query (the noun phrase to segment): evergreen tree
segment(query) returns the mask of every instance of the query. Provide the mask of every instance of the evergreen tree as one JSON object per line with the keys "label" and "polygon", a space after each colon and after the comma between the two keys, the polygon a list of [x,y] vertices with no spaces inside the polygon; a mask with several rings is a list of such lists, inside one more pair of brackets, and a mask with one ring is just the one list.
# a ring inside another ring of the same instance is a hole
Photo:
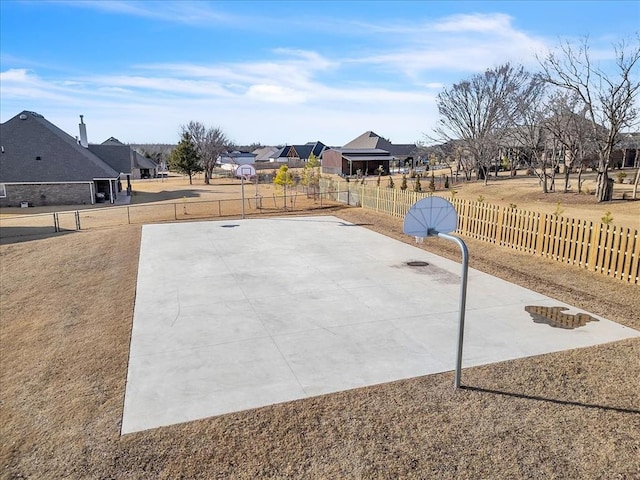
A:
{"label": "evergreen tree", "polygon": [[171,153],[169,161],[171,169],[179,172],[188,175],[190,184],[192,184],[192,175],[195,173],[202,172],[204,169],[200,162],[200,158],[197,152],[196,146],[188,132],[183,132],[182,137],[176,148]]}
{"label": "evergreen tree", "polygon": [[420,178],[420,174],[416,175],[416,179],[414,185],[414,192],[421,192],[421,187]]}
{"label": "evergreen tree", "polygon": [[383,165],[379,165],[377,169],[378,174],[377,181],[377,187],[380,187],[381,177],[382,174],[384,170],[382,166]]}
{"label": "evergreen tree", "polygon": [[388,187],[388,188],[392,189],[395,188],[393,177],[390,175],[389,174]]}
{"label": "evergreen tree", "polygon": [[435,183],[435,178],[433,172],[432,173],[429,185],[429,189],[431,192],[435,191],[436,188]]}
{"label": "evergreen tree", "polygon": [[400,188],[403,192],[404,191],[408,188],[407,183],[407,179],[406,174],[403,174],[402,178],[402,182]]}

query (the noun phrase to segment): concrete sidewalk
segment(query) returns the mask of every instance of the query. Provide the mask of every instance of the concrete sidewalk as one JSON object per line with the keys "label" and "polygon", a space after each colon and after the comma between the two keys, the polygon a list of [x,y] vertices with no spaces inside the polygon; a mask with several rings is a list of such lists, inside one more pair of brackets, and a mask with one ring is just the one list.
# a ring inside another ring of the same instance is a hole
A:
{"label": "concrete sidewalk", "polygon": [[[122,427],[123,434],[230,412],[406,378],[454,370],[461,265],[331,216],[238,220],[150,225],[143,226],[138,281]],[[575,317],[580,312],[568,305],[472,269],[469,274],[463,368],[640,336],[638,332],[593,315]],[[587,324],[574,328],[558,328],[559,323],[582,322]],[[552,311],[554,307],[568,308],[565,312]]]}

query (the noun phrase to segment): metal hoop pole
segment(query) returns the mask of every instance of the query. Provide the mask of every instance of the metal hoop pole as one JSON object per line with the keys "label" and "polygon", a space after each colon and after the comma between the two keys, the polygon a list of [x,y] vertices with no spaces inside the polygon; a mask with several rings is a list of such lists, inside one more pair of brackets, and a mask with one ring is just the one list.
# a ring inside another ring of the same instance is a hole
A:
{"label": "metal hoop pole", "polygon": [[462,265],[461,284],[460,295],[459,318],[458,346],[457,351],[456,365],[455,369],[454,386],[456,389],[460,388],[460,382],[462,362],[464,326],[466,303],[467,280],[468,274],[468,250],[465,243],[458,237],[443,233],[438,233],[437,236],[454,242],[458,244],[462,252]]}

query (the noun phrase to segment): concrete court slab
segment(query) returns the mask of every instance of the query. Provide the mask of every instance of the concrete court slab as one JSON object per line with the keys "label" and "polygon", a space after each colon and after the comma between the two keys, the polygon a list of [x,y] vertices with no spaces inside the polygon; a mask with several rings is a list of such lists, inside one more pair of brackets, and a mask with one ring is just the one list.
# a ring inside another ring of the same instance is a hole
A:
{"label": "concrete court slab", "polygon": [[[302,398],[454,369],[455,361],[461,265],[331,216],[217,221],[143,226],[129,364],[122,424],[123,434]],[[574,307],[472,269],[469,274],[463,368],[640,336],[638,332],[600,317],[573,331],[534,322],[525,306],[566,307],[569,313],[579,313]],[[428,267],[408,267],[410,261],[428,262]]]}

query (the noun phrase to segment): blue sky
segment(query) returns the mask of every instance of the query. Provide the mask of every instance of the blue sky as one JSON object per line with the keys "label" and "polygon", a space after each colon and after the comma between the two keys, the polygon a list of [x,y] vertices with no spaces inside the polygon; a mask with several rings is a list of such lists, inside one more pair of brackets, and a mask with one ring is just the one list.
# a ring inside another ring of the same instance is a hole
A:
{"label": "blue sky", "polygon": [[296,144],[319,140],[329,145],[342,145],[369,129],[400,144],[420,140],[435,127],[437,120],[436,96],[442,89],[485,69],[509,61],[522,64],[533,71],[538,67],[535,57],[565,41],[575,42],[588,35],[594,60],[604,61],[611,58],[613,42],[634,37],[640,26],[640,1],[510,1],[498,2],[382,1],[198,2],[148,1],[0,1],[0,116],[3,123],[23,110],[36,111],[73,136],[77,134],[80,113],[84,115],[90,143],[99,143],[112,136],[128,143],[177,143],[181,125],[193,120],[222,128],[235,143]]}

